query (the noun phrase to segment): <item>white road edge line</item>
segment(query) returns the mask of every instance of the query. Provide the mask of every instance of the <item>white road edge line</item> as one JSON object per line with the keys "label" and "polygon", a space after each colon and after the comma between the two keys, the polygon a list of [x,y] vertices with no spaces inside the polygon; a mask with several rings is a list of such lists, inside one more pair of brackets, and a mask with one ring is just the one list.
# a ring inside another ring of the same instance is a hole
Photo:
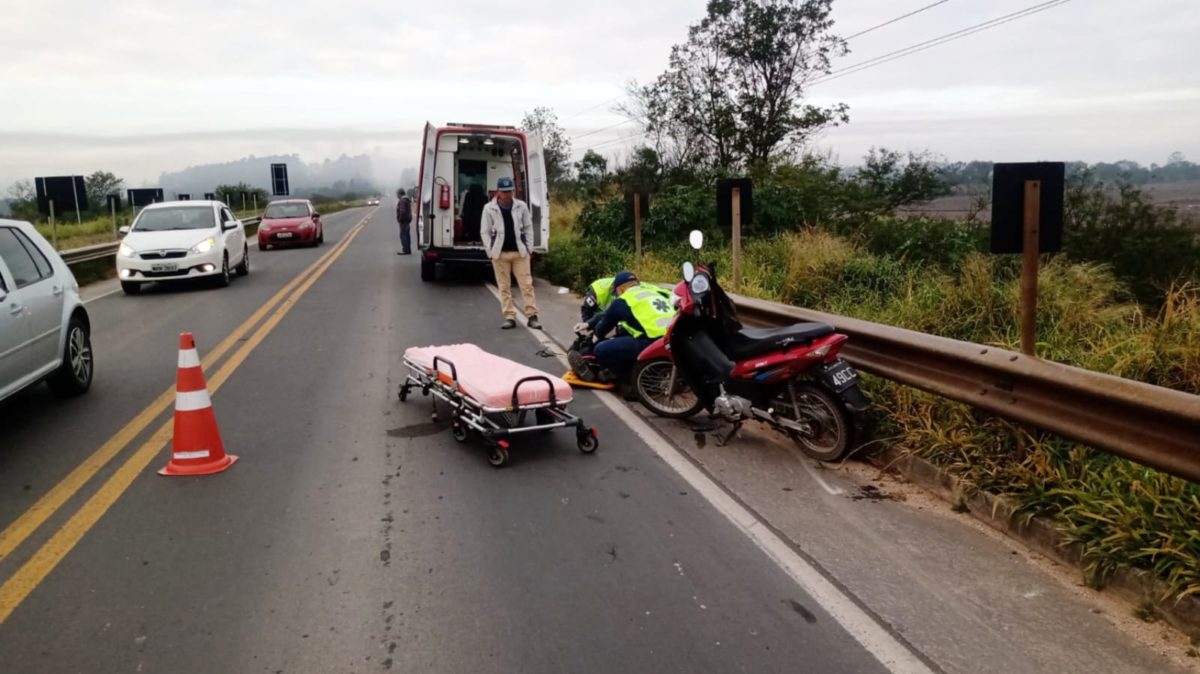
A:
{"label": "white road edge line", "polygon": [[[732,498],[717,484],[657,433],[649,424],[612,395],[600,393],[596,397],[702,496],[751,540],[889,671],[898,674],[933,674],[933,670],[906,646],[886,629],[767,526],[762,526],[755,515]],[[563,364],[569,366],[559,346],[546,333],[525,327],[541,344],[553,352]],[[490,284],[486,288],[499,300],[498,290]]]}

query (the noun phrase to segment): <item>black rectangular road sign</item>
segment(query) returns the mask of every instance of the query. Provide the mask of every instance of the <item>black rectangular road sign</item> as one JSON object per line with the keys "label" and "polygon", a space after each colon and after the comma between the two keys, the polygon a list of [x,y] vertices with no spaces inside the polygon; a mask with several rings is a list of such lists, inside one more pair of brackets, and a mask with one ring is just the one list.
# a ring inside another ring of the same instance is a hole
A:
{"label": "black rectangular road sign", "polygon": [[119,194],[114,193],[106,195],[106,206],[109,211],[119,211],[122,209],[121,198]]}
{"label": "black rectangular road sign", "polygon": [[740,188],[740,200],[741,224],[753,223],[753,195],[752,190],[753,186],[751,178],[731,178],[717,180],[717,206],[718,226],[724,229],[732,226],[732,191],[734,187]]}
{"label": "black rectangular road sign", "polygon": [[289,189],[287,171],[287,164],[271,164],[272,188],[272,195],[277,196],[286,196],[290,194]]}
{"label": "black rectangular road sign", "polygon": [[79,210],[87,210],[89,206],[83,176],[59,176],[57,177],[41,177],[35,178],[35,187],[39,214],[50,215],[50,202],[53,201],[55,214]]}
{"label": "black rectangular road sign", "polygon": [[162,188],[139,188],[137,189],[127,189],[127,195],[130,207],[137,208],[164,201],[164,194]]}
{"label": "black rectangular road sign", "polygon": [[627,223],[631,224],[635,221],[634,204],[634,195],[639,193],[638,202],[638,208],[643,221],[648,217],[650,208],[650,194],[633,190],[629,190],[625,192],[625,216]]}
{"label": "black rectangular road sign", "polygon": [[994,163],[993,174],[993,196],[991,242],[991,252],[998,254],[1019,254],[1023,252],[1025,182],[1030,181],[1041,181],[1038,229],[1039,253],[1058,252],[1061,248],[1062,240],[1065,166],[1064,162],[1030,162],[1026,163]]}
{"label": "black rectangular road sign", "polygon": [[215,201],[216,199],[216,194],[211,192],[208,192],[204,193],[204,199],[210,201]]}

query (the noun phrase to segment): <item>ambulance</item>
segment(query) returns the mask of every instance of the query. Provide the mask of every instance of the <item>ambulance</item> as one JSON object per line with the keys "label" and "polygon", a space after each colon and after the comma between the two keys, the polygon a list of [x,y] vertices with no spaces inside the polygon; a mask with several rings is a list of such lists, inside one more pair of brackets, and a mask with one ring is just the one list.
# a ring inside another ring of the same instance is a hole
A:
{"label": "ambulance", "polygon": [[542,140],[538,134],[526,132],[512,126],[450,123],[441,127],[426,124],[421,156],[415,209],[423,282],[435,281],[438,267],[466,266],[491,267],[479,232],[483,208],[493,198],[497,181],[500,177],[512,177],[516,188],[515,197],[526,202],[532,213],[534,240],[529,245],[535,255],[548,252],[549,226],[549,196]]}

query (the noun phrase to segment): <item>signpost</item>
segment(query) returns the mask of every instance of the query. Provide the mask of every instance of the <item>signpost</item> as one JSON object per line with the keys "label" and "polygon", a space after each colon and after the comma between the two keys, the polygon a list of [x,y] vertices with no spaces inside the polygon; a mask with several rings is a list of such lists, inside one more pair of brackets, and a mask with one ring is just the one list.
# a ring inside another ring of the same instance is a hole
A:
{"label": "signpost", "polygon": [[121,203],[119,194],[114,193],[106,195],[106,200],[110,209],[114,229],[114,233],[118,233],[117,211],[120,209]]}
{"label": "signpost", "polygon": [[994,164],[993,171],[993,212],[991,238],[991,252],[999,254],[1022,254],[1022,269],[1020,282],[1021,298],[1021,351],[1027,355],[1036,356],[1036,318],[1039,254],[1056,252],[1061,249],[1065,164],[1060,162]]}
{"label": "signpost", "polygon": [[717,203],[718,225],[723,229],[727,227],[731,229],[732,267],[733,287],[738,288],[741,284],[741,228],[743,221],[750,224],[753,220],[753,184],[750,178],[733,178],[717,180]]}
{"label": "signpost", "polygon": [[635,249],[636,258],[640,261],[642,257],[642,220],[648,214],[650,202],[650,194],[635,190],[626,190],[625,195],[626,217],[627,221],[632,220],[634,227]]}

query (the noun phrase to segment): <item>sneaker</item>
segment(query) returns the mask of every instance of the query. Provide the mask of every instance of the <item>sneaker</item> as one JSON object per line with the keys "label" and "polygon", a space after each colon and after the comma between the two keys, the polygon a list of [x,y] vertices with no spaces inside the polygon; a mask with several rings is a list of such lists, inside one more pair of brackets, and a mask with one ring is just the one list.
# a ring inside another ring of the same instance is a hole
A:
{"label": "sneaker", "polygon": [[591,382],[596,381],[596,374],[586,359],[578,351],[572,350],[567,355],[567,359],[572,371],[580,379],[584,381]]}
{"label": "sneaker", "polygon": [[527,322],[528,328],[540,330],[542,327],[536,315],[535,315],[528,318]]}
{"label": "sneaker", "polygon": [[505,322],[501,325],[501,329],[506,330],[515,328],[517,324],[515,320],[511,318],[505,320]]}

